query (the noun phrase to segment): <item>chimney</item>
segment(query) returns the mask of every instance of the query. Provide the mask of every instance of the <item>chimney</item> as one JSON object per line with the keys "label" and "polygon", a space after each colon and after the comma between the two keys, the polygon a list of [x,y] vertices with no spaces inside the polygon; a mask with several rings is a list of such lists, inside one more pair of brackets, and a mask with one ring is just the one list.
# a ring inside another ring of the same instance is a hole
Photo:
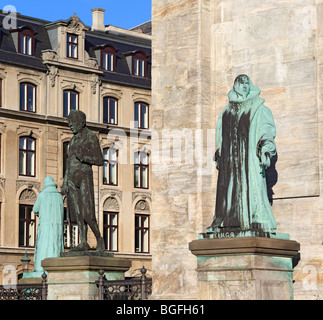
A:
{"label": "chimney", "polygon": [[92,31],[95,30],[105,31],[104,19],[104,15],[105,9],[97,8],[93,8],[95,9],[91,9],[92,13]]}

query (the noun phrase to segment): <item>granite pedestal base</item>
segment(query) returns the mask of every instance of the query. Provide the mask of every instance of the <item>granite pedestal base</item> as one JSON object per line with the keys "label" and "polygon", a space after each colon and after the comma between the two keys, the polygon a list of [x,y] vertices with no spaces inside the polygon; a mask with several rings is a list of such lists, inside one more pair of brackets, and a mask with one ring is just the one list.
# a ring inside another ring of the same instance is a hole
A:
{"label": "granite pedestal base", "polygon": [[48,272],[48,300],[94,300],[98,299],[98,289],[95,283],[99,277],[98,270],[103,269],[108,280],[123,280],[125,272],[131,267],[131,261],[124,259],[120,259],[111,257],[89,256],[75,256],[69,257],[49,258],[42,261],[42,267]]}
{"label": "granite pedestal base", "polygon": [[197,256],[198,298],[205,300],[289,300],[293,299],[293,270],[292,259],[298,252],[301,246],[296,241],[266,238],[262,237],[246,237],[244,238],[208,239],[192,241],[189,245],[191,252]]}

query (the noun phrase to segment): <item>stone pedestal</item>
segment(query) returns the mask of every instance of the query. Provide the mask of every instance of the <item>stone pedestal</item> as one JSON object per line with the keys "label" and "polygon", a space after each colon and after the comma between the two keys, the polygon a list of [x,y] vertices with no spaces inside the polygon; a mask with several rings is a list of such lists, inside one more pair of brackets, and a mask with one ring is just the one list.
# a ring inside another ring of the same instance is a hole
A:
{"label": "stone pedestal", "polygon": [[301,246],[295,241],[265,238],[261,237],[246,237],[244,238],[234,238],[214,239],[194,240],[189,245],[190,250],[197,258],[198,295],[198,299],[209,300],[289,300],[293,299],[293,270],[292,259],[298,252]]}
{"label": "stone pedestal", "polygon": [[121,259],[109,257],[91,256],[73,256],[69,257],[49,258],[42,261],[42,266],[48,273],[48,300],[93,300],[98,299],[98,289],[95,283],[99,277],[98,270],[103,269],[108,280],[123,280],[125,272],[131,267],[131,261],[125,259]]}

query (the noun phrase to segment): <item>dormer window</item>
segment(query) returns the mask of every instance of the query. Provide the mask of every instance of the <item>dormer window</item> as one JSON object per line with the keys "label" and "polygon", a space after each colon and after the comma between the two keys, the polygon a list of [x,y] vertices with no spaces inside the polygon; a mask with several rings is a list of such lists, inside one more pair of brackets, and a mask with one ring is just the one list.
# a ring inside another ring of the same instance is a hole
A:
{"label": "dormer window", "polygon": [[78,36],[73,34],[68,33],[67,36],[67,57],[69,58],[78,59]]}
{"label": "dormer window", "polygon": [[118,51],[113,45],[107,44],[103,44],[105,45],[99,45],[91,48],[95,51],[94,52],[100,66],[102,70],[114,72],[116,71],[116,52]]}
{"label": "dormer window", "polygon": [[17,52],[22,54],[27,55],[33,56],[35,51],[35,36],[37,33],[32,27],[28,26],[23,26],[13,30],[9,30],[11,31],[15,46],[16,46]]}
{"label": "dormer window", "polygon": [[112,46],[106,46],[105,48],[101,49],[101,67],[103,70],[110,71],[114,72],[116,69],[116,48]]}
{"label": "dormer window", "polygon": [[138,54],[135,56],[133,56],[133,75],[143,77],[147,76],[146,75],[146,56],[145,56],[142,54]]}
{"label": "dormer window", "polygon": [[131,71],[132,75],[140,77],[147,77],[147,60],[148,56],[147,55],[144,51],[138,50],[137,51],[129,52],[123,54],[127,57],[127,61]]}
{"label": "dormer window", "polygon": [[19,49],[19,53],[25,54],[28,55],[33,55],[33,37],[34,36],[30,35],[29,30],[27,30],[19,34],[20,41],[19,42],[20,46]]}

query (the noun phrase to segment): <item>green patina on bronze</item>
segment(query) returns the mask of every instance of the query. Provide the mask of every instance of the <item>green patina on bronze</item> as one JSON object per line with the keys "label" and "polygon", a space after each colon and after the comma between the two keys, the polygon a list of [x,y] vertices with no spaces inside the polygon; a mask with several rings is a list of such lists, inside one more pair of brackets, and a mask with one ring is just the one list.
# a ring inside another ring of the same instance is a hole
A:
{"label": "green patina on bronze", "polygon": [[276,237],[276,222],[268,199],[265,173],[271,162],[271,158],[276,154],[276,147],[274,139],[276,134],[275,124],[271,111],[264,104],[264,99],[260,98],[260,89],[253,84],[247,75],[239,75],[235,80],[232,90],[228,93],[229,101],[217,120],[216,139],[218,148],[214,157],[219,173],[217,187],[216,206],[213,221],[206,234],[202,234],[202,238],[234,237],[239,236],[257,236]]}

